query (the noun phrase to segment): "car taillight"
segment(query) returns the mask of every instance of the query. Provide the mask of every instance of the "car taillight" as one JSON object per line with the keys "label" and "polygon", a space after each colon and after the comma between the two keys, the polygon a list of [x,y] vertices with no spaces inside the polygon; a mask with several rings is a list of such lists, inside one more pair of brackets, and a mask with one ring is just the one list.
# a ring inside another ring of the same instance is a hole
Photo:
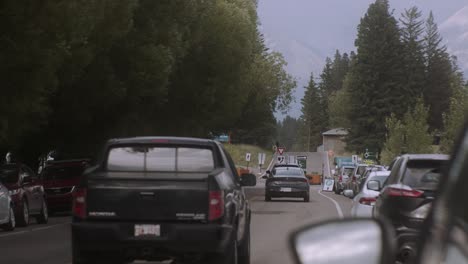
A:
{"label": "car taillight", "polygon": [[217,191],[210,191],[209,194],[209,219],[210,221],[218,219],[222,217],[224,213],[224,192],[219,190]]}
{"label": "car taillight", "polygon": [[73,204],[72,211],[74,216],[82,219],[86,218],[86,213],[87,215],[86,208],[86,194],[87,192],[86,188],[76,188],[73,193]]}
{"label": "car taillight", "polygon": [[363,197],[359,199],[359,203],[361,204],[368,205],[374,205],[376,201],[376,198],[374,197]]}
{"label": "car taillight", "polygon": [[342,182],[342,178],[344,177],[340,176],[339,177],[338,181],[341,182]]}
{"label": "car taillight", "polygon": [[385,192],[386,194],[386,195],[394,197],[404,197],[417,198],[421,197],[424,193],[423,191],[414,190],[410,190],[395,188],[387,188]]}

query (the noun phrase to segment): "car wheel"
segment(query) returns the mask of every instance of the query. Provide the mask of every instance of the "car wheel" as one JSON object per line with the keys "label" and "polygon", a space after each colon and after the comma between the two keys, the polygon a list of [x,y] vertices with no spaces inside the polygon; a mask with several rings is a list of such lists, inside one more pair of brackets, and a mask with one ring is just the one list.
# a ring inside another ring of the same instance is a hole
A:
{"label": "car wheel", "polygon": [[308,194],[307,193],[306,196],[304,196],[303,200],[304,198],[304,202],[310,202],[310,195]]}
{"label": "car wheel", "polygon": [[23,203],[21,212],[22,212],[19,216],[17,220],[17,222],[18,226],[22,226],[23,227],[28,225],[29,223],[29,208],[28,204],[26,200],[24,200]]}
{"label": "car wheel", "polygon": [[243,241],[241,243],[238,248],[238,263],[241,264],[250,264],[250,238],[250,212],[249,215],[248,222],[246,227]]}
{"label": "car wheel", "polygon": [[271,195],[269,193],[265,193],[265,201],[271,201]]}
{"label": "car wheel", "polygon": [[16,226],[16,222],[14,212],[12,206],[10,207],[9,218],[9,222],[2,227],[4,230],[8,231],[12,231],[14,230]]}
{"label": "car wheel", "polygon": [[37,222],[40,224],[46,224],[48,221],[48,208],[44,198],[42,203],[42,207],[40,215],[36,217]]}

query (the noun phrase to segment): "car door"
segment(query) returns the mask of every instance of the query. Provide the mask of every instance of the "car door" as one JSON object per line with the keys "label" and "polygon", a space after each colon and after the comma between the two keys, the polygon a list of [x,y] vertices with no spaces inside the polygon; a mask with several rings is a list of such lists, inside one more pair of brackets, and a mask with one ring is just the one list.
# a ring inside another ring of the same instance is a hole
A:
{"label": "car door", "polygon": [[27,197],[28,204],[30,212],[33,213],[37,212],[39,210],[37,190],[36,188],[37,180],[38,179],[34,179],[34,173],[27,166],[23,165],[21,167],[20,175],[22,187]]}
{"label": "car door", "polygon": [[7,188],[1,184],[0,185],[0,224],[3,224],[7,222],[9,218],[9,193]]}

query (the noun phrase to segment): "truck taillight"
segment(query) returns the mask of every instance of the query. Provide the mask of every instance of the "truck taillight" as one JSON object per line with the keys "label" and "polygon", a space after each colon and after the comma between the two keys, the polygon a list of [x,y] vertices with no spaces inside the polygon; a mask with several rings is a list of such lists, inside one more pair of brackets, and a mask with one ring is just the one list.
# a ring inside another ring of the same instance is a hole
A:
{"label": "truck taillight", "polygon": [[75,217],[83,219],[86,218],[87,211],[86,208],[86,195],[87,191],[86,188],[76,188],[73,193],[73,201],[72,212]]}
{"label": "truck taillight", "polygon": [[216,190],[218,191],[210,191],[209,194],[209,220],[212,221],[221,218],[224,214],[224,192],[220,190]]}

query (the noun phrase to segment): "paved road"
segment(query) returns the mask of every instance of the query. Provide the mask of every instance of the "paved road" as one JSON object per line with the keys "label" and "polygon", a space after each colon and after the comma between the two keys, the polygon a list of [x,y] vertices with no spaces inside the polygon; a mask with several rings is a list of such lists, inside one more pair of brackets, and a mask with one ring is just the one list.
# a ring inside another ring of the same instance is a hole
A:
{"label": "paved road", "polygon": [[[292,263],[289,253],[287,242],[289,232],[302,225],[327,219],[339,217],[338,209],[342,211],[345,216],[350,212],[351,200],[343,196],[339,196],[332,193],[318,194],[319,186],[311,186],[311,201],[307,203],[293,199],[280,199],[265,203],[263,196],[262,181],[257,187],[246,191],[251,197],[253,215],[252,222],[252,264],[285,264]],[[71,262],[69,222],[70,216],[54,216],[47,225],[40,225],[33,223],[27,228],[18,228],[13,232],[6,232],[0,231],[0,263],[25,264],[66,264]],[[337,204],[330,200],[323,195],[333,198]]]}

